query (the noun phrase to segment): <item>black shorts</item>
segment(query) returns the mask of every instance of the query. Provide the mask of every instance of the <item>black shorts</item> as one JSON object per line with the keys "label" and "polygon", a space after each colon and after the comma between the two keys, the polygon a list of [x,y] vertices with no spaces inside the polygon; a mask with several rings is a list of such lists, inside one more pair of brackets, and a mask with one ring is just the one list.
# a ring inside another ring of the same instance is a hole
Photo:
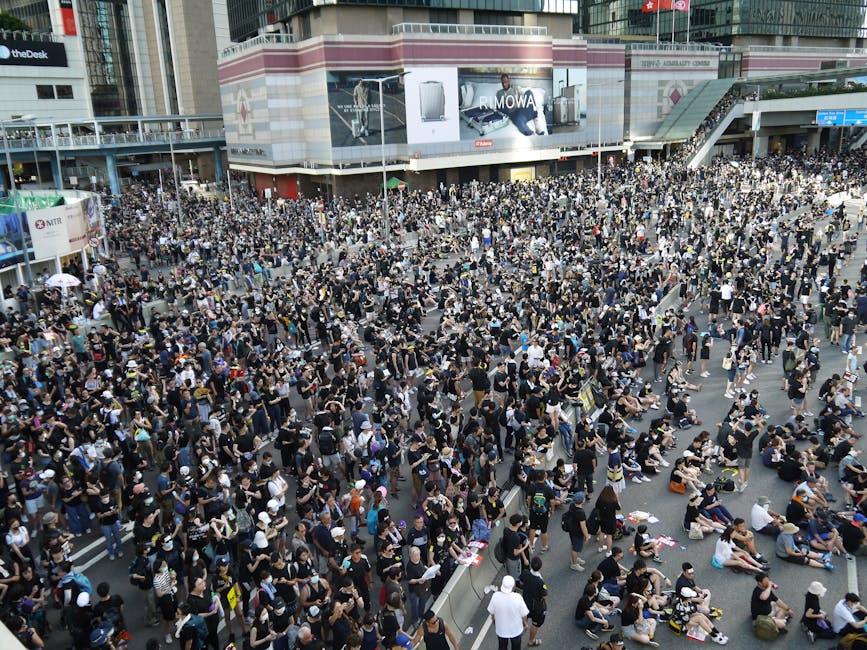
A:
{"label": "black shorts", "polygon": [[546,611],[531,610],[528,616],[532,624],[536,627],[540,627],[544,624],[546,616]]}
{"label": "black shorts", "polygon": [[548,514],[536,514],[531,512],[529,516],[529,527],[533,530],[538,530],[542,533],[547,533],[550,518]]}
{"label": "black shorts", "polygon": [[788,555],[783,560],[791,563],[801,565],[805,565],[809,563],[809,558],[805,555],[796,555],[792,556]]}

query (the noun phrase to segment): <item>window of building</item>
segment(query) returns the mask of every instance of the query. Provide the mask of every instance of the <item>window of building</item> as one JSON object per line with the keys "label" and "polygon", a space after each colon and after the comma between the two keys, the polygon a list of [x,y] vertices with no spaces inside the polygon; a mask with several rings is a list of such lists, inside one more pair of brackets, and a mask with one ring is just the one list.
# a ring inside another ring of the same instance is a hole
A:
{"label": "window of building", "polygon": [[516,26],[523,26],[523,14],[515,12],[495,11],[477,11],[474,12],[474,21],[476,25],[493,25]]}
{"label": "window of building", "polygon": [[627,11],[627,19],[630,27],[650,27],[654,25],[654,13],[646,13],[639,9],[632,9]]}
{"label": "window of building", "polygon": [[452,9],[432,8],[429,11],[429,22],[433,24],[457,24],[458,20],[457,11]]}
{"label": "window of building", "polygon": [[55,85],[56,99],[74,99],[72,85]]}
{"label": "window of building", "polygon": [[50,85],[36,85],[37,98],[43,100],[47,99],[55,99],[55,93],[54,86]]}

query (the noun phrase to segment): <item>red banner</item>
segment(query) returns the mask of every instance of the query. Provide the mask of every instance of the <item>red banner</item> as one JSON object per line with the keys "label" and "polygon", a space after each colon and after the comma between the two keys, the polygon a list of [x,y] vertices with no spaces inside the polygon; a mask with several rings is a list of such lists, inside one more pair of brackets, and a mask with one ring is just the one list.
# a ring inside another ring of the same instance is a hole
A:
{"label": "red banner", "polygon": [[59,0],[62,24],[64,34],[73,36],[77,35],[77,30],[72,0]]}

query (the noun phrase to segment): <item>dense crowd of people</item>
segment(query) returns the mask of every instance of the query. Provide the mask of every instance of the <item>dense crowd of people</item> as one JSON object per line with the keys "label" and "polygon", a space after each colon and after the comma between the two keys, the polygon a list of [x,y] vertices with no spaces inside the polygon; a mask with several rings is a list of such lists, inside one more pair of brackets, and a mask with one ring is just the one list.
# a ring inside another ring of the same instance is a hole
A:
{"label": "dense crowd of people", "polygon": [[[862,186],[865,160],[858,152],[835,156],[774,156],[751,165],[721,160],[693,173],[674,163],[629,165],[607,171],[603,187],[582,173],[518,183],[476,183],[409,192],[391,216],[393,240],[385,243],[375,195],[265,203],[246,193],[227,201],[184,196],[180,225],[174,207],[147,184],[110,199],[107,228],[112,257],[102,260],[104,275],[70,267],[85,283],[77,301],[18,288],[18,305],[0,315],[0,339],[5,347],[2,415],[2,522],[7,544],[0,554],[0,592],[8,626],[28,648],[44,647],[53,605],[74,648],[118,648],[128,637],[126,619],[135,615],[160,631],[146,647],[218,648],[227,640],[257,649],[406,647],[423,639],[429,649],[458,648],[453,630],[429,608],[471,546],[502,525],[506,574],[491,610],[501,642],[530,631],[530,645],[539,645],[547,592],[541,572],[553,510],[563,505],[573,571],[585,571],[584,544],[597,537],[604,556],[579,597],[575,621],[594,640],[619,617],[622,638],[654,646],[659,622],[724,643],[709,597],[685,565],[672,594],[669,579],[651,565],[660,550],[641,526],[634,535],[635,562],[625,569],[620,512],[626,485],[668,475],[670,490],[689,495],[683,526],[691,537],[720,532],[713,561],[757,576],[752,615],[786,630],[788,609],[775,595],[754,535],[772,535],[779,560],[831,569],[833,554],[862,551],[866,471],[858,461],[852,417],[863,417],[850,394],[860,370],[852,333],[867,322],[867,292],[839,277],[853,255],[863,220],[851,223],[842,209],[825,213],[825,197]],[[746,490],[756,437],[763,464],[798,484],[780,515],[759,498],[749,527],[727,510],[719,493],[732,486],[704,479],[714,465],[739,468],[737,489]],[[704,429],[674,457],[683,430],[705,426],[688,403],[696,374],[707,377],[711,345],[725,345],[730,409],[715,435]],[[140,598],[126,607],[109,582],[93,585],[69,560],[75,540],[99,528],[110,560],[124,566]],[[776,362],[793,411],[787,422],[768,422],[757,391],[748,389],[758,364]],[[814,634],[856,627],[857,596],[828,622],[817,604],[824,590],[811,585],[812,613],[803,615]],[[853,362],[845,376],[823,374],[814,337],[822,326]],[[527,514],[506,515],[503,484],[524,490]],[[824,404],[814,428],[804,395],[817,385]],[[831,482],[844,486],[845,516],[830,512]],[[605,485],[586,514],[598,462],[605,465]],[[709,316],[703,331],[686,309]],[[123,525],[131,525],[133,544],[123,545]],[[673,291],[678,293],[672,309],[658,306]],[[837,477],[820,474],[838,462]],[[592,406],[582,389],[592,382]]]}

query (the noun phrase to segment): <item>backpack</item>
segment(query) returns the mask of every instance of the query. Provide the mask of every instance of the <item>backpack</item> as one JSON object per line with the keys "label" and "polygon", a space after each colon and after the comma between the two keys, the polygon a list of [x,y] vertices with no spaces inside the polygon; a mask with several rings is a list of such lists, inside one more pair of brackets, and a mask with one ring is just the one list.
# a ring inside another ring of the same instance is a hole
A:
{"label": "backpack", "polygon": [[573,524],[572,510],[569,508],[562,514],[560,524],[561,530],[567,533],[571,533]]}
{"label": "backpack", "polygon": [[504,539],[502,536],[499,541],[495,544],[494,549],[494,556],[497,561],[502,564],[505,564],[506,560],[505,547],[504,543]]}
{"label": "backpack", "polygon": [[325,456],[329,456],[334,454],[336,450],[336,439],[332,430],[328,429],[324,429],[320,432],[319,437],[318,444],[321,455]]}
{"label": "backpack", "polygon": [[598,533],[600,526],[600,517],[598,512],[596,508],[593,509],[588,516],[586,522],[587,532],[591,535],[595,535]]}
{"label": "backpack", "polygon": [[245,533],[252,529],[253,523],[252,517],[246,509],[247,508],[236,508],[235,513],[236,523],[238,527],[238,532]]}
{"label": "backpack", "polygon": [[141,581],[133,577],[133,574],[145,575],[144,583],[147,583],[147,578],[152,576],[152,570],[149,563],[145,557],[136,556],[130,563],[128,569],[130,584],[137,587],[143,586]]}
{"label": "backpack", "polygon": [[111,479],[111,473],[109,470],[109,463],[103,462],[100,467],[98,476],[99,482],[103,484],[104,487],[108,488],[108,484]]}
{"label": "backpack", "polygon": [[779,634],[779,630],[773,618],[767,615],[760,615],[753,621],[753,632],[756,637],[762,640],[775,640]]}
{"label": "backpack", "polygon": [[193,627],[196,632],[196,642],[193,646],[193,650],[199,650],[206,647],[209,635],[207,625],[203,617],[196,614],[191,614],[189,620],[185,623],[184,627]]}
{"label": "backpack", "polygon": [[540,515],[544,515],[548,513],[548,501],[543,491],[535,491],[531,500],[531,510],[533,514]]}
{"label": "backpack", "polygon": [[369,534],[376,535],[379,531],[378,532],[379,519],[378,514],[382,507],[377,508],[371,508],[368,512],[366,522]]}
{"label": "backpack", "polygon": [[720,492],[735,492],[735,484],[733,480],[729,479],[722,475],[715,479],[713,484],[716,490]]}

